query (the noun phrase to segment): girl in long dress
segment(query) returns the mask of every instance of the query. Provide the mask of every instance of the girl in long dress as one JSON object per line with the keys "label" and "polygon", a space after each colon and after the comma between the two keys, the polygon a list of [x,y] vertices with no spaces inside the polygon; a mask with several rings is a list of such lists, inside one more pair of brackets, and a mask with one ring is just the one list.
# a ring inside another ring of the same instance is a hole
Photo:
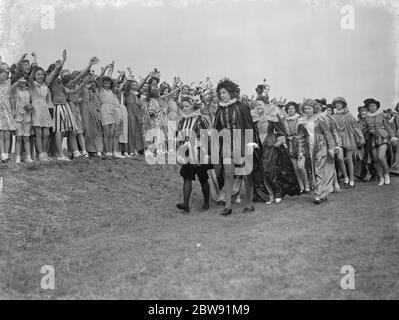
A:
{"label": "girl in long dress", "polygon": [[376,169],[380,180],[378,185],[381,186],[390,184],[389,167],[386,155],[389,143],[396,143],[398,139],[394,134],[386,119],[384,114],[380,107],[380,102],[374,99],[368,99],[364,102],[369,111],[365,119],[365,127],[364,132],[369,135],[368,143],[374,163]]}
{"label": "girl in long dress", "polygon": [[283,120],[284,125],[286,134],[286,142],[291,162],[295,171],[300,188],[300,193],[310,193],[310,187],[307,173],[305,169],[305,165],[298,167],[298,142],[299,144],[298,126],[300,117],[299,110],[299,105],[294,102],[290,102],[284,107],[287,115]]}
{"label": "girl in long dress", "polygon": [[94,154],[101,158],[104,148],[104,143],[103,132],[101,124],[100,105],[100,101],[97,95],[97,85],[95,81],[90,81],[87,85],[83,87],[80,93],[81,100],[80,109],[81,112],[83,125],[85,129],[85,142],[87,151],[91,154]]}
{"label": "girl in long dress", "polygon": [[324,117],[320,115],[321,107],[317,102],[311,99],[307,99],[302,103],[301,107],[304,113],[304,117],[299,121],[299,143],[298,148],[300,161],[305,157],[309,157],[311,164],[312,176],[314,180],[315,188],[315,196],[314,203],[319,204],[327,200],[328,195],[334,191],[335,166],[334,165],[334,146],[333,138]]}
{"label": "girl in long dress", "polygon": [[333,117],[337,125],[338,133],[339,134],[346,163],[345,172],[345,185],[350,188],[353,188],[355,184],[354,179],[354,155],[357,148],[361,148],[365,143],[362,131],[358,124],[356,120],[351,114],[348,109],[347,104],[344,98],[338,97],[333,100],[332,105],[335,109]]}
{"label": "girl in long dress", "polygon": [[[254,120],[259,132],[261,143],[263,169],[266,183],[271,187],[275,201],[278,205],[284,196],[288,195],[292,196],[300,194],[300,189],[293,165],[292,165],[286,145],[286,132],[280,115],[280,110],[275,104],[267,104],[267,97],[258,97],[256,106],[252,113]],[[254,113],[258,113],[256,117]]]}
{"label": "girl in long dress", "polygon": [[128,116],[128,138],[127,151],[130,156],[135,156],[139,154],[143,154],[144,150],[143,127],[143,112],[142,108],[143,104],[140,98],[139,99],[140,92],[148,79],[151,75],[151,72],[139,83],[132,78],[133,77],[128,78],[125,89],[125,99],[124,99],[127,110]]}

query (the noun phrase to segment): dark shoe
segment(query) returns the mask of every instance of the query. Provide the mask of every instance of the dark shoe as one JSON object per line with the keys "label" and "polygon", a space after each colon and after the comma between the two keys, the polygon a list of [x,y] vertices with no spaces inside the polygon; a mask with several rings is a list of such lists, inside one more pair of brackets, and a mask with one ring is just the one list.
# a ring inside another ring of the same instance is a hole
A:
{"label": "dark shoe", "polygon": [[232,209],[228,209],[226,208],[222,211],[221,215],[224,216],[230,216],[232,213]]}
{"label": "dark shoe", "polygon": [[204,204],[202,207],[203,210],[206,211],[210,209],[210,205],[208,204]]}
{"label": "dark shoe", "polygon": [[245,207],[243,211],[243,213],[250,214],[248,213],[253,213],[255,210],[254,206],[250,205],[252,206]]}
{"label": "dark shoe", "polygon": [[187,213],[191,212],[190,211],[190,208],[184,204],[180,204],[182,203],[176,205],[176,207],[180,210],[182,210],[186,212]]}
{"label": "dark shoe", "polygon": [[317,199],[317,197],[314,201],[315,204],[319,205],[323,203],[323,202],[327,202],[327,197],[323,197],[325,198]]}

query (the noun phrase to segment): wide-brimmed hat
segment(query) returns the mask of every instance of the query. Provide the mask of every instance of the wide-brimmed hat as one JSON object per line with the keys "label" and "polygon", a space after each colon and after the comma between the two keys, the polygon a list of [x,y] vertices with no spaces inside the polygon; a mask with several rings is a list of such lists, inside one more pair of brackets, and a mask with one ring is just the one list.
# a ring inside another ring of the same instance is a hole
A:
{"label": "wide-brimmed hat", "polygon": [[370,104],[375,104],[377,105],[377,109],[381,108],[380,107],[380,102],[372,98],[369,98],[365,100],[364,103],[367,108],[368,108]]}
{"label": "wide-brimmed hat", "polygon": [[332,104],[331,104],[334,109],[335,107],[335,105],[339,102],[341,102],[344,106],[345,109],[347,107],[347,103],[345,99],[346,98],[340,97],[336,97],[338,98],[334,98]]}

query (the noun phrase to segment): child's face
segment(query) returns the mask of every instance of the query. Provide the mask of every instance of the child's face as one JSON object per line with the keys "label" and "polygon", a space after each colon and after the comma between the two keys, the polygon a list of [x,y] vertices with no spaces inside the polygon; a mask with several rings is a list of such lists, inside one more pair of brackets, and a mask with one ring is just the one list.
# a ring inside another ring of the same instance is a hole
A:
{"label": "child's face", "polygon": [[288,115],[290,116],[294,116],[296,114],[296,110],[294,106],[290,106],[287,110]]}
{"label": "child's face", "polygon": [[231,96],[229,92],[224,88],[222,88],[219,92],[220,98],[223,103],[226,103],[230,101],[231,100]]}
{"label": "child's face", "polygon": [[132,83],[132,89],[133,91],[137,91],[139,86],[139,84],[135,81],[133,82]]}
{"label": "child's face", "polygon": [[[327,110],[326,110],[328,115],[332,115],[333,113],[332,108],[327,108]],[[340,105],[338,102],[337,106],[337,110],[341,110],[343,108],[338,108],[339,104]],[[342,105],[341,105],[342,107],[344,106]]]}
{"label": "child's face", "polygon": [[371,113],[372,113],[376,112],[378,108],[376,104],[374,103],[373,103],[369,105],[369,109]]}
{"label": "child's face", "polygon": [[45,76],[43,71],[42,70],[38,70],[35,74],[35,80],[40,83],[43,83],[44,82],[44,78]]}
{"label": "child's face", "polygon": [[18,84],[17,88],[22,91],[27,89],[29,88],[26,80],[20,80]]}
{"label": "child's face", "polygon": [[304,111],[305,115],[309,116],[308,117],[313,115],[314,114],[314,110],[313,107],[305,105],[307,106],[304,107]]}
{"label": "child's face", "polygon": [[111,89],[111,85],[112,86],[110,81],[104,81],[103,84],[103,88],[107,90]]}
{"label": "child's face", "polygon": [[186,86],[185,85],[182,89],[181,93],[184,95],[188,95],[189,93],[189,88]]}
{"label": "child's face", "polygon": [[[337,110],[342,110],[344,107],[343,103],[341,102],[337,102],[335,105]],[[329,108],[326,110],[331,112],[331,109]]]}
{"label": "child's face", "polygon": [[26,63],[25,61],[22,65],[22,69],[25,74],[29,74],[31,69],[30,63],[26,61]]}
{"label": "child's face", "polygon": [[361,110],[360,108],[360,114],[361,118],[365,118],[367,114],[367,109],[366,108],[362,108]]}

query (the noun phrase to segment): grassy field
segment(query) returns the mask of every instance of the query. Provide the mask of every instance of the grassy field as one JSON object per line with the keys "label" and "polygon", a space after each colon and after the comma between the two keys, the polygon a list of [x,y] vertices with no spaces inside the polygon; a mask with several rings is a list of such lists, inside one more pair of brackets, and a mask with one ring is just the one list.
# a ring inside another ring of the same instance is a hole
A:
{"label": "grassy field", "polygon": [[[313,205],[311,196],[307,196],[285,199],[281,205],[268,207],[258,203],[254,215],[243,215],[238,204],[232,217],[226,218],[219,215],[221,208],[214,204],[209,212],[200,212],[202,198],[199,186],[195,183],[191,214],[183,214],[174,207],[181,198],[181,183],[177,167],[153,167],[138,159],[121,161],[83,160],[71,163],[36,164],[17,168],[12,164],[0,166],[0,174],[4,179],[4,190],[0,200],[0,298],[5,299],[287,299],[399,299],[399,178],[393,178],[392,185],[379,188],[373,183],[358,183],[355,190],[332,195],[329,202],[320,206]],[[52,265],[55,269],[55,290],[43,291],[40,287],[42,265]],[[356,290],[342,290],[340,268],[349,264],[355,268]]]}

